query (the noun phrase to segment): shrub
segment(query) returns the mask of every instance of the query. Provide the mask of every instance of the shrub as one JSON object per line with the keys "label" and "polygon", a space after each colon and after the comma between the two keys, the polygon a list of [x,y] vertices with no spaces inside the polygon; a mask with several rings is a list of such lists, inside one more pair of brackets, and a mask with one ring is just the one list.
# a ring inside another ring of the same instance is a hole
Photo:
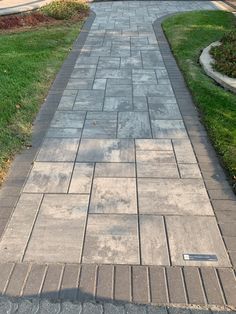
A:
{"label": "shrub", "polygon": [[89,7],[85,2],[73,0],[55,0],[41,8],[41,12],[46,15],[53,18],[61,20],[67,20],[80,13],[84,13],[88,11]]}
{"label": "shrub", "polygon": [[215,61],[214,66],[213,64],[214,69],[230,77],[235,78],[236,78],[236,28],[232,31],[226,34],[225,35],[221,40],[221,44],[220,46],[212,47],[211,51],[210,52],[213,57]]}

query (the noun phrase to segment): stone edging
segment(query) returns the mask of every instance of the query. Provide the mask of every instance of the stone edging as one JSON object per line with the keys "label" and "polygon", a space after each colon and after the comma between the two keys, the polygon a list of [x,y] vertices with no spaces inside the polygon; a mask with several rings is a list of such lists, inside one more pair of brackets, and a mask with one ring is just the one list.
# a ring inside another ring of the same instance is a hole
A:
{"label": "stone edging", "polygon": [[29,173],[32,167],[33,162],[40,147],[55,112],[58,106],[64,90],[67,84],[75,65],[76,61],[85,42],[95,17],[95,13],[90,9],[90,14],[85,22],[77,39],[76,39],[70,52],[57,75],[50,89],[47,97],[42,105],[36,118],[33,124],[31,146],[16,155],[11,165],[6,179],[0,189],[0,239],[2,235],[15,206],[17,203],[22,189]]}
{"label": "stone edging", "polygon": [[235,93],[236,93],[236,79],[230,78],[229,77],[218,72],[213,69],[212,65],[214,62],[214,60],[210,54],[210,52],[211,48],[222,44],[218,41],[212,43],[203,50],[199,60],[204,70],[208,76],[209,76],[225,88]]}
{"label": "stone edging", "polygon": [[236,206],[236,197],[227,179],[225,172],[221,166],[217,155],[209,139],[206,131],[201,122],[201,117],[193,101],[192,96],[186,85],[184,78],[172,53],[167,39],[161,25],[166,18],[176,15],[177,13],[173,13],[164,16],[156,20],[153,25],[154,31],[156,35],[160,49],[171,83],[176,98],[183,118],[184,123],[196,156],[203,178],[218,224],[222,236],[233,267],[236,268],[236,216],[235,212]]}
{"label": "stone edging", "polygon": [[[217,306],[218,310],[225,310],[229,307],[233,310],[236,306],[236,294],[235,275],[233,270],[229,268],[197,267],[175,267],[115,265],[75,264],[51,264],[5,263],[0,265],[0,295],[14,300],[19,298],[26,299],[45,299],[59,301],[85,302],[90,301],[95,302],[149,304],[174,306],[178,308],[194,305],[209,307]],[[183,314],[192,314],[187,312]]]}

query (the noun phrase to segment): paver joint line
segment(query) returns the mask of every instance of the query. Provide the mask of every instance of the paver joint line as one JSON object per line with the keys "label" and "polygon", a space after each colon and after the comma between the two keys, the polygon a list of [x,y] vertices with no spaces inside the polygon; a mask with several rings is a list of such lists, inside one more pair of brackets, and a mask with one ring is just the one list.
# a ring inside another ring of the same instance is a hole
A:
{"label": "paver joint line", "polygon": [[[125,302],[150,303],[204,304],[209,303],[235,305],[234,297],[236,293],[235,276],[221,235],[225,238],[225,222],[220,224],[222,233],[220,233],[214,210],[221,211],[230,206],[234,207],[235,198],[226,187],[219,190],[208,188],[204,166],[198,153],[200,148],[210,150],[207,171],[220,167],[212,156],[211,147],[198,142],[190,131],[192,118],[196,119],[196,111],[189,93],[162,31],[161,24],[166,14],[199,9],[214,9],[213,3],[200,1],[178,2],[128,1],[96,3],[91,4],[93,10],[71,52],[58,75],[35,124],[42,127],[46,122],[49,127],[40,138],[42,144],[34,147],[29,159],[35,157],[34,163],[8,225],[0,241],[0,276],[9,262],[17,263],[11,271],[6,271],[2,290],[8,295],[19,296],[29,293],[30,287],[35,287],[35,293],[48,298],[76,299],[80,301],[106,299]],[[182,254],[217,254],[217,261],[185,261]],[[49,118],[46,107],[53,105],[54,115]],[[199,128],[197,132],[206,140],[204,128]],[[212,281],[216,286],[214,291],[210,288]],[[44,265],[37,269],[35,265]]]}

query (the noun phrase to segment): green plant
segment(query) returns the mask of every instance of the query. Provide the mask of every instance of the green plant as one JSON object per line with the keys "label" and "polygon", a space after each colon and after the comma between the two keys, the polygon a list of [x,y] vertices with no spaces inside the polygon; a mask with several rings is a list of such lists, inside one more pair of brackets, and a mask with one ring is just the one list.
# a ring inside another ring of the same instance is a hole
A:
{"label": "green plant", "polygon": [[192,93],[195,103],[201,111],[203,122],[213,143],[215,148],[219,155],[232,180],[232,184],[235,184],[236,170],[236,95],[225,90],[206,75],[199,64],[199,57],[203,48],[207,46],[212,42],[220,40],[226,33],[232,36],[229,32],[235,28],[235,18],[232,13],[221,11],[200,11],[195,12],[179,14],[164,21],[163,26],[165,32],[171,45],[172,50],[184,75],[189,88]]}
{"label": "green plant", "polygon": [[41,8],[41,12],[46,15],[59,20],[67,20],[80,13],[84,13],[88,11],[89,7],[87,3],[81,1],[71,0],[55,0]]}
{"label": "green plant", "polygon": [[234,30],[230,32],[225,34],[221,40],[221,44],[220,46],[212,47],[210,51],[210,52],[216,62],[213,65],[214,69],[230,77],[235,78],[236,78],[236,26]]}

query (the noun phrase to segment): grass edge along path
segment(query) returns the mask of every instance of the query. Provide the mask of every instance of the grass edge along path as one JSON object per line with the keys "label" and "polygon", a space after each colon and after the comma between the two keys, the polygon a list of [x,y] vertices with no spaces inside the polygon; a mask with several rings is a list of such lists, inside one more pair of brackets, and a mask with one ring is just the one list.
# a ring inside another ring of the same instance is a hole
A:
{"label": "grass edge along path", "polygon": [[10,163],[15,154],[23,147],[30,143],[30,139],[32,128],[32,123],[49,90],[52,83],[64,60],[68,54],[83,25],[84,20],[75,22],[64,22],[57,25],[43,26],[14,33],[2,33],[0,37],[0,92],[1,96],[0,103],[0,186],[3,181]]}
{"label": "grass edge along path", "polygon": [[194,11],[196,12],[183,13],[167,18],[162,24],[162,26],[178,64],[184,75],[187,84],[192,94],[193,99],[201,114],[201,119],[216,150],[224,167],[227,171],[231,182],[235,187],[236,177],[236,95],[223,89],[205,74],[198,61],[202,50],[211,43],[221,39],[225,32],[230,31],[235,25],[235,18],[232,13],[221,11]]}

